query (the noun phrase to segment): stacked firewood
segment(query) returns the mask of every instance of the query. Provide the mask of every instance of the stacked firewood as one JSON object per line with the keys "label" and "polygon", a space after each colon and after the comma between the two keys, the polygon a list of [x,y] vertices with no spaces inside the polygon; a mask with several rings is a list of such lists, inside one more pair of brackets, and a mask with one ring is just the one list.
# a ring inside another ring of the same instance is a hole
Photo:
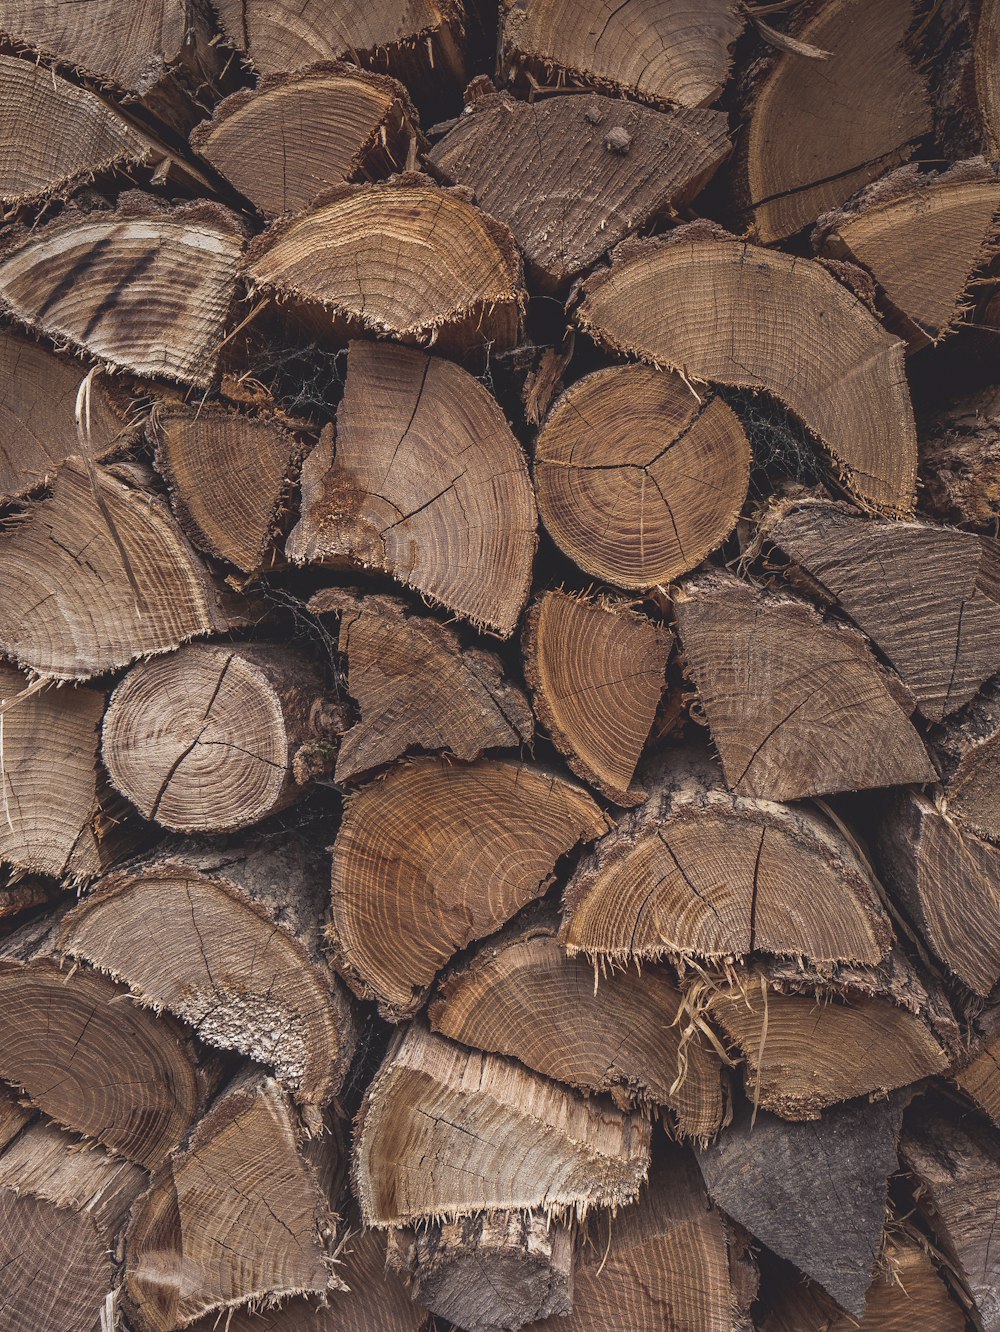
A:
{"label": "stacked firewood", "polygon": [[549,1332],[1000,1332],[1000,0],[138,0],[0,1],[0,1332],[502,1332],[528,1326]]}

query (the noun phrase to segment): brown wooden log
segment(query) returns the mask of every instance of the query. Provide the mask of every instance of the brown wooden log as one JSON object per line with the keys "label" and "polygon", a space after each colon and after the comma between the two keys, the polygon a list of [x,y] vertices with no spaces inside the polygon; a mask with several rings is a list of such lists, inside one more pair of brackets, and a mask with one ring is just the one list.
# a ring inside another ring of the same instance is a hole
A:
{"label": "brown wooden log", "polygon": [[136,1206],[126,1238],[125,1296],[128,1313],[138,1332],[175,1332],[209,1313],[219,1313],[302,1294],[322,1295],[343,1285],[332,1264],[338,1218],[331,1211],[324,1186],[329,1171],[334,1167],[338,1148],[330,1133],[307,1143],[290,1101],[273,1080],[249,1068],[226,1085],[186,1142],[154,1176],[152,1186]]}
{"label": "brown wooden log", "polygon": [[267,219],[306,209],[324,191],[345,181],[381,178],[406,164],[411,143],[418,138],[416,115],[406,88],[397,81],[337,62],[318,65],[299,73],[266,76],[255,90],[241,90],[218,104],[211,119],[196,126],[190,144]]}
{"label": "brown wooden log", "polygon": [[513,632],[528,593],[536,541],[536,511],[523,451],[492,395],[467,372],[450,362],[410,349],[357,342],[351,345],[345,395],[338,410],[336,439],[329,427],[304,464],[302,517],[287,539],[286,553],[292,562],[357,567],[388,573],[423,596],[506,638]]}
{"label": "brown wooden log", "polygon": [[908,717],[913,704],[897,680],[879,666],[866,640],[852,628],[821,617],[809,603],[781,592],[767,591],[728,573],[714,571],[686,581],[673,600],[683,650],[729,785],[737,793],[779,801],[838,791],[932,781],[935,775],[921,740]]}
{"label": "brown wooden log", "polygon": [[1000,681],[993,681],[964,709],[931,734],[931,748],[941,776],[948,814],[965,829],[993,841],[1000,841]]}
{"label": "brown wooden log", "polygon": [[541,1209],[553,1216],[584,1216],[595,1206],[618,1206],[635,1198],[649,1168],[649,1124],[639,1113],[626,1114],[597,1099],[583,1099],[506,1059],[460,1048],[415,1023],[398,1033],[367,1093],[356,1124],[352,1170],[355,1192],[367,1225],[380,1228],[487,1213]]}
{"label": "brown wooden log", "polygon": [[611,267],[587,278],[574,316],[578,325],[602,346],[681,371],[687,377],[757,390],[764,388],[793,411],[826,448],[849,490],[868,507],[904,514],[912,508],[916,466],[915,426],[903,366],[903,344],[889,334],[865,305],[818,262],[753,246],[708,223],[694,223],[652,240],[624,242],[613,255]]}
{"label": "brown wooden log", "polygon": [[530,743],[535,728],[531,710],[522,692],[504,676],[502,664],[495,655],[478,647],[465,647],[454,629],[412,612],[402,600],[390,596],[366,595],[344,588],[328,588],[315,594],[307,605],[315,615],[339,614],[338,650],[347,658],[347,687],[362,716],[340,741],[334,779],[339,783],[354,782],[411,750],[442,751],[465,761],[476,760],[488,749],[511,748]]}
{"label": "brown wooden log", "polygon": [[928,17],[926,47],[934,101],[937,138],[951,158],[979,153],[995,159],[1000,151],[1000,81],[997,71],[1000,66],[1000,8],[996,0],[946,0],[941,6]]}
{"label": "brown wooden log", "polygon": [[1000,1128],[1000,1011],[995,1006],[986,1010],[977,1023],[977,1027],[984,1027],[984,1034],[974,1043],[972,1056],[965,1065],[954,1072],[953,1079],[962,1092]]}
{"label": "brown wooden log", "polygon": [[941,521],[988,529],[1000,516],[1000,389],[990,386],[971,397],[957,401],[935,416],[921,432],[920,449],[921,507]]}
{"label": "brown wooden log", "polygon": [[480,206],[509,226],[527,261],[530,274],[543,290],[559,290],[630,234],[670,215],[698,194],[731,150],[725,117],[717,111],[674,108],[664,113],[604,96],[556,96],[528,104],[504,93],[475,98],[451,131],[428,153],[428,166],[444,183],[471,188]]}
{"label": "brown wooden log", "polygon": [[553,773],[518,762],[483,759],[467,767],[428,757],[402,765],[362,789],[349,802],[333,849],[331,941],[338,969],[359,997],[376,1000],[390,1021],[414,1014],[421,1005],[438,970],[459,950],[499,929],[517,912],[547,891],[557,860],[582,841],[591,841],[609,827],[607,819],[584,789]]}
{"label": "brown wooden log", "polygon": [[666,665],[672,643],[670,632],[631,608],[624,600],[605,597],[594,599],[552,590],[535,602],[527,616],[522,640],[525,657],[525,671],[539,719],[573,771],[617,805],[632,806],[645,800],[647,792],[633,784],[634,774],[653,723],[665,684]]}
{"label": "brown wooden log", "polygon": [[520,256],[507,228],[473,206],[465,191],[444,189],[419,173],[408,172],[387,182],[341,185],[327,192],[307,211],[275,223],[249,246],[245,271],[255,291],[289,302],[320,331],[342,340],[368,333],[416,345],[435,346],[446,354],[463,355],[479,352],[488,343],[495,352],[510,348],[518,339],[525,300]]}
{"label": "brown wooden log", "polygon": [[83,960],[129,986],[140,1003],[157,1011],[164,1009],[182,1019],[208,1044],[238,1052],[273,1069],[278,1079],[305,1105],[323,1104],[339,1091],[355,1047],[355,1024],[348,998],[326,963],[321,943],[327,892],[323,858],[302,840],[287,837],[218,848],[197,842],[176,841],[107,878],[62,919],[58,939],[61,953]]}

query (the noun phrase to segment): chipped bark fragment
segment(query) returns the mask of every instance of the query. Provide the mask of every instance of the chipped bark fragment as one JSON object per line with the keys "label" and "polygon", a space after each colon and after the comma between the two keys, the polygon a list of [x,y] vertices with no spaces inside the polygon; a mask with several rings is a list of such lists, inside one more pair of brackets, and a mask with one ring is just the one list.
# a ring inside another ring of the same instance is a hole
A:
{"label": "chipped bark fragment", "polygon": [[1000,517],[1000,388],[992,384],[971,397],[954,402],[930,420],[921,432],[920,447],[921,508],[937,520],[980,529],[992,528]]}

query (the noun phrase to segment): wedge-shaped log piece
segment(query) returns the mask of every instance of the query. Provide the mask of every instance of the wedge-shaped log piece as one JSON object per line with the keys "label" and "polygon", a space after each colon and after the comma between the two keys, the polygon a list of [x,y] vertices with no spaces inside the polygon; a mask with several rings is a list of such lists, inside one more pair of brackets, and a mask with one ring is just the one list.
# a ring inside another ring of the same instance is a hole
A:
{"label": "wedge-shaped log piece", "polygon": [[198,1067],[193,1043],[173,1019],[159,1017],[127,1001],[127,992],[107,978],[86,968],[63,969],[54,951],[55,941],[50,922],[44,920],[26,925],[5,940],[0,951],[0,1019],[5,1035],[0,1051],[0,1078],[23,1090],[29,1101],[66,1127],[97,1139],[110,1149],[150,1169],[158,1165],[185,1135],[198,1113],[212,1072]]}
{"label": "wedge-shaped log piece", "polygon": [[714,102],[727,79],[734,45],[743,30],[744,18],[732,0],[708,0],[696,13],[678,0],[664,4],[633,0],[618,5],[611,0],[587,0],[580,6],[572,0],[502,0],[500,64],[511,79],[518,75],[556,78],[559,83],[578,82],[653,103],[698,107]]}
{"label": "wedge-shaped log piece", "polygon": [[506,1059],[464,1049],[413,1024],[398,1034],[366,1096],[357,1121],[352,1170],[356,1193],[366,1224],[376,1227],[398,1226],[429,1219],[452,1219],[481,1212],[542,1209],[551,1214],[585,1216],[594,1206],[618,1206],[635,1198],[649,1167],[650,1124],[639,1114],[626,1114],[597,1099],[583,1099]]}
{"label": "wedge-shaped log piece", "polygon": [[449,354],[465,354],[491,344],[493,351],[508,349],[517,341],[525,298],[520,257],[508,229],[472,205],[463,191],[443,189],[418,173],[408,173],[384,183],[342,185],[326,193],[310,210],[276,223],[252,243],[247,256],[247,274],[256,289],[297,305],[317,326],[345,338],[367,332],[412,344],[437,346]]}
{"label": "wedge-shaped log piece", "polygon": [[696,566],[730,535],[746,499],[751,465],[751,447],[736,415],[715,394],[699,400],[680,376],[639,365],[607,367],[579,379],[557,400],[539,434],[535,453],[534,474],[540,514],[554,540],[583,570],[621,587],[644,589],[667,583]]}
{"label": "wedge-shaped log piece", "polygon": [[763,68],[752,71],[752,103],[739,157],[738,193],[749,208],[758,237],[766,244],[792,235],[912,154],[916,140],[931,130],[931,114],[924,83],[903,43],[916,19],[915,0],[886,0],[874,6],[855,0],[837,0],[816,10],[810,7],[792,35],[827,54],[821,62],[805,58],[794,50],[780,52]]}
{"label": "wedge-shaped log piece", "polygon": [[825,620],[807,602],[780,592],[767,592],[729,573],[713,572],[688,581],[677,593],[674,604],[684,655],[696,685],[730,788],[741,794],[779,801],[832,792],[932,781],[935,775],[921,740],[909,718],[910,705],[898,682],[878,665],[866,640],[851,627]]}
{"label": "wedge-shaped log piece", "polygon": [[931,735],[932,750],[942,778],[948,813],[965,828],[994,841],[1000,841],[1000,681],[993,681],[969,705]]}
{"label": "wedge-shaped log piece", "polygon": [[273,1069],[280,1080],[305,1104],[322,1104],[339,1090],[354,1048],[354,1024],[346,994],[324,961],[321,928],[328,902],[323,859],[298,839],[287,838],[216,849],[197,842],[177,841],[106,879],[61,921],[59,951],[84,960],[129,986],[141,1004],[177,1015],[210,1044],[238,1052]]}
{"label": "wedge-shaped log piece", "polygon": [[78,1142],[52,1125],[38,1122],[25,1129],[0,1155],[0,1261],[4,1274],[3,1323],[8,1332],[91,1332],[100,1327],[107,1301],[112,1298],[116,1282],[114,1255],[117,1236],[125,1225],[131,1206],[148,1182],[142,1170],[94,1145]]}
{"label": "wedge-shaped log piece", "polygon": [[517,912],[546,892],[557,860],[582,841],[592,840],[606,830],[609,822],[586,791],[560,776],[521,763],[483,759],[467,767],[428,757],[400,766],[363,788],[349,801],[333,850],[331,939],[339,968],[359,997],[376,1000],[389,1018],[408,1016],[418,1010],[438,970],[460,949],[496,931]]}
{"label": "wedge-shaped log piece", "polygon": [[908,512],[912,506],[916,469],[916,443],[913,413],[903,367],[904,344],[886,331],[868,308],[819,263],[750,245],[713,226],[695,222],[660,239],[623,242],[609,267],[586,280],[575,318],[580,326],[601,343],[703,380],[769,392],[793,411],[828,450],[851,491],[867,505],[892,512]]}
{"label": "wedge-shaped log piece", "polygon": [[268,219],[306,208],[318,195],[342,181],[381,177],[405,164],[411,140],[416,137],[415,116],[406,88],[395,80],[359,70],[356,66],[336,63],[315,67],[298,74],[269,76],[257,90],[241,90],[220,103],[209,121],[200,123],[191,134],[191,145]]}
{"label": "wedge-shaped log piece", "polygon": [[492,395],[468,373],[452,363],[414,350],[358,342],[351,345],[345,395],[338,409],[336,441],[328,429],[303,466],[302,516],[285,545],[292,562],[358,566],[388,573],[430,599],[505,637],[513,632],[528,592],[536,540],[536,510],[523,452]]}
{"label": "wedge-shaped log piece", "polygon": [[575,871],[564,894],[562,940],[569,950],[622,965],[672,956],[721,961],[759,951],[826,964],[840,961],[872,966],[885,956],[893,935],[869,868],[844,835],[814,809],[731,795],[722,784],[719,769],[702,750],[693,748],[666,754],[648,773],[651,796],[641,808],[622,819]]}
{"label": "wedge-shaped log piece", "polygon": [[632,232],[668,215],[697,194],[731,149],[726,118],[720,111],[676,109],[663,113],[608,97],[556,96],[530,103],[500,93],[478,98],[427,157],[432,170],[447,183],[471,187],[480,206],[510,227],[536,279],[547,289],[560,288]]}
{"label": "wedge-shaped log piece", "polygon": [[234,301],[244,239],[235,215],[217,205],[203,202],[166,207],[150,196],[134,193],[126,195],[114,213],[85,213],[71,207],[42,228],[16,230],[0,253],[0,306],[15,319],[51,339],[66,342],[89,353],[100,360],[144,376],[160,377],[206,388],[213,382],[226,324]]}
{"label": "wedge-shaped log piece", "polygon": [[954,1074],[954,1080],[963,1093],[968,1097],[1000,1128],[1000,1010],[994,1008],[987,1011],[989,1027],[983,1039],[974,1048],[974,1055],[966,1065]]}
{"label": "wedge-shaped log piece", "polygon": [[991,385],[971,397],[954,402],[931,420],[922,432],[920,446],[921,507],[938,520],[981,528],[992,528],[1000,516],[1000,387]]}
{"label": "wedge-shaped log piece", "polygon": [[601,598],[593,600],[559,591],[544,593],[527,615],[524,638],[525,668],[538,716],[573,771],[618,805],[632,806],[644,800],[647,793],[632,782],[664,688],[671,638],[669,632],[619,599]]}
{"label": "wedge-shaped log piece", "polygon": [[665,969],[610,971],[595,984],[594,967],[582,957],[569,957],[558,942],[553,926],[544,922],[513,933],[446,976],[428,1014],[433,1029],[466,1045],[515,1057],[533,1070],[587,1092],[609,1092],[623,1107],[636,1102],[668,1108],[679,1135],[707,1140],[720,1128],[725,1109],[720,1058],[698,1032],[684,1032],[681,993]]}
{"label": "wedge-shaped log piece", "polygon": [[445,752],[470,762],[488,749],[516,747],[533,739],[533,716],[523,693],[505,678],[499,657],[478,647],[464,647],[456,631],[428,617],[413,614],[405,603],[395,597],[363,594],[334,587],[314,594],[308,608],[315,614],[340,614],[338,649],[347,658],[348,690],[360,709],[360,719],[341,740],[334,777],[338,783],[354,781],[413,749]]}
{"label": "wedge-shaped log piece", "polygon": [[982,683],[1000,666],[1000,542],[923,523],[872,519],[850,505],[808,501],[776,504],[761,526],[765,535],[834,600],[885,655],[916,700],[920,712],[931,721],[938,721],[974,698]]}
{"label": "wedge-shaped log piece", "polygon": [[203,1315],[271,1302],[299,1293],[321,1295],[342,1285],[331,1264],[337,1218],[330,1211],[324,1187],[338,1151],[329,1133],[308,1144],[290,1101],[274,1081],[251,1069],[236,1076],[220,1093],[185,1145],[155,1174],[150,1191],[137,1203],[126,1239],[125,1292],[129,1314],[139,1332],[167,1332],[186,1327]]}
{"label": "wedge-shaped log piece", "polygon": [[292,483],[306,448],[296,433],[276,420],[245,416],[203,404],[196,409],[172,404],[157,406],[148,432],[156,443],[156,465],[170,488],[174,511],[184,531],[198,548],[250,574],[262,571],[276,559],[276,540]]}
{"label": "wedge-shaped log piece", "polygon": [[754,1117],[747,1108],[713,1145],[697,1156],[712,1201],[776,1253],[788,1260],[852,1314],[863,1316],[867,1291],[880,1253],[887,1198],[887,1179],[897,1168],[897,1146],[905,1100],[898,1097],[885,1101],[856,1103],[831,1109],[817,1124],[789,1124],[764,1112]]}

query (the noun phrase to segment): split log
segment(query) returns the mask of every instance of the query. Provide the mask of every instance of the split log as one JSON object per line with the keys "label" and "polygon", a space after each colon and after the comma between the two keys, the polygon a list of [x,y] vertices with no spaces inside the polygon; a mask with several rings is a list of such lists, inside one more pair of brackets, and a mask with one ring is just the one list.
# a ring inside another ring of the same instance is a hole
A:
{"label": "split log", "polygon": [[10,928],[10,918],[26,912],[53,905],[62,895],[61,883],[47,877],[26,876],[19,870],[0,871],[0,928]]}
{"label": "split log", "polygon": [[572,0],[501,0],[500,70],[510,81],[555,82],[559,85],[582,84],[659,105],[703,106],[715,102],[729,74],[733,47],[743,30],[744,18],[732,0],[708,0],[695,15],[682,5],[647,5],[629,0],[617,6],[609,0],[588,0],[580,7]]}
{"label": "split log", "polygon": [[632,364],[601,369],[578,380],[556,401],[536,441],[534,472],[540,515],[557,545],[585,571],[623,588],[646,589],[665,584],[696,566],[731,534],[747,496],[751,461],[751,446],[735,413],[714,393],[700,400],[680,376]]}
{"label": "split log", "polygon": [[43,227],[17,229],[8,237],[0,255],[0,307],[17,321],[53,340],[80,348],[102,361],[141,375],[178,381],[204,388],[211,387],[236,287],[244,241],[241,225],[233,213],[205,200],[167,207],[149,195],[133,192],[123,196],[115,212],[84,212],[73,205]]}
{"label": "split log", "polygon": [[518,339],[525,300],[521,259],[508,229],[471,204],[465,191],[441,188],[419,173],[410,172],[381,183],[341,185],[323,194],[310,210],[276,222],[250,245],[245,265],[254,290],[290,303],[316,329],[344,341],[366,332],[412,344],[427,345],[458,356],[478,352],[488,343],[494,352],[510,349]]}
{"label": "split log", "polygon": [[931,746],[942,780],[948,814],[970,832],[994,841],[1000,841],[1000,679],[990,683],[969,705],[931,735]]}
{"label": "split log", "polygon": [[360,998],[376,1000],[390,1021],[414,1014],[421,1005],[438,971],[457,951],[497,930],[521,909],[547,892],[557,860],[583,841],[591,841],[609,827],[606,818],[586,791],[560,776],[518,762],[483,759],[469,766],[454,766],[441,759],[428,758],[401,765],[362,789],[349,801],[333,848],[331,940],[338,969]]}
{"label": "split log", "polygon": [[258,822],[298,800],[310,778],[331,768],[341,721],[337,705],[326,699],[324,682],[313,660],[291,648],[261,644],[216,645],[198,643],[133,667],[112,694],[103,725],[102,756],[113,785],[147,818],[179,833],[233,832]]}
{"label": "split log", "polygon": [[543,920],[507,935],[446,975],[428,1013],[432,1028],[449,1038],[484,1051],[512,1056],[536,1072],[586,1092],[610,1093],[617,1104],[667,1107],[679,1136],[710,1140],[722,1124],[726,1108],[720,1058],[697,1029],[684,1030],[683,995],[664,968],[611,972],[598,979],[594,968],[582,957],[569,957],[557,941],[554,924]]}
{"label": "split log", "polygon": [[541,1209],[550,1215],[584,1217],[594,1206],[618,1206],[635,1198],[649,1167],[650,1124],[640,1115],[621,1112],[596,1099],[583,1099],[503,1058],[465,1050],[413,1023],[398,1034],[367,1093],[356,1124],[352,1172],[356,1194],[367,1226],[385,1228],[429,1220],[450,1220],[483,1212]]}
{"label": "split log", "polygon": [[25,925],[0,944],[0,1019],[5,1035],[0,1051],[0,1077],[23,1090],[29,1101],[64,1126],[98,1140],[113,1151],[150,1169],[158,1165],[183,1137],[198,1114],[214,1073],[212,1066],[199,1066],[194,1045],[179,1024],[127,1002],[127,993],[109,979],[84,967],[63,971],[56,953],[53,922],[43,920]]}
{"label": "split log", "polygon": [[953,1074],[953,1080],[962,1092],[986,1115],[1000,1128],[1000,1011],[995,1007],[986,1011],[977,1024],[986,1028],[982,1038],[973,1046],[973,1058]]}
{"label": "split log", "polygon": [[274,1081],[249,1068],[229,1082],[194,1130],[187,1145],[168,1159],[135,1209],[126,1238],[125,1292],[128,1312],[138,1332],[172,1332],[209,1313],[218,1313],[302,1294],[322,1295],[342,1285],[331,1264],[338,1218],[330,1210],[323,1184],[337,1150],[330,1134],[304,1145],[302,1128],[289,1101]]}
{"label": "split log", "polygon": [[992,160],[1000,156],[1000,6],[996,0],[947,0],[930,17],[927,53],[935,103],[937,138],[952,159],[980,152]]}
{"label": "split log", "polygon": [[2,1319],[6,1332],[91,1332],[104,1325],[108,1307],[114,1305],[116,1237],[125,1224],[131,1206],[146,1184],[145,1172],[94,1145],[77,1142],[52,1125],[36,1121],[0,1153],[0,1265],[3,1271]]}
{"label": "split log", "polygon": [[1000,389],[991,385],[972,397],[954,403],[932,419],[921,435],[920,451],[921,507],[937,520],[988,529],[1000,519]]}
{"label": "split log", "polygon": [[573,771],[613,802],[628,807],[645,800],[647,792],[631,784],[665,686],[666,667],[671,645],[671,633],[618,599],[600,598],[595,600],[551,590],[534,603],[526,619],[523,640],[526,678],[531,688],[537,715]]}
{"label": "split log", "polygon": [[452,363],[411,349],[356,342],[351,345],[345,394],[338,409],[336,441],[329,427],[303,466],[302,516],[285,545],[291,562],[357,566],[390,574],[431,600],[506,638],[513,632],[528,593],[536,541],[536,510],[523,451],[492,395],[467,372]]}
{"label": "split log", "polygon": [[673,214],[698,194],[730,151],[726,117],[717,111],[675,108],[663,113],[608,97],[557,96],[529,103],[501,93],[477,97],[452,129],[428,154],[429,168],[446,183],[471,188],[480,206],[509,226],[527,261],[531,275],[544,290],[559,290],[627,236]]}
{"label": "split log", "polygon": [[971,700],[1000,664],[1000,542],[923,523],[876,520],[847,505],[807,500],[778,502],[762,522],[762,533],[793,560],[793,574],[800,568],[815,587],[841,607],[889,660],[928,721],[938,721]]}
{"label": "split log", "polygon": [[651,795],[641,808],[621,820],[574,872],[564,894],[561,941],[572,952],[620,965],[671,957],[694,957],[720,963],[759,951],[774,955],[807,958],[819,966],[840,961],[876,965],[891,945],[892,932],[869,867],[846,837],[816,810],[730,794],[722,785],[720,771],[702,750],[692,748],[663,755],[649,771]]}
{"label": "split log", "polygon": [[903,514],[912,508],[916,468],[915,425],[903,364],[904,344],[889,334],[866,306],[820,263],[750,245],[711,224],[694,223],[652,240],[624,242],[613,255],[611,266],[585,280],[575,318],[578,325],[601,345],[678,370],[687,377],[768,392],[793,411],[826,448],[849,490],[867,506]]}
{"label": "split log", "polygon": [[981,158],[955,164],[943,173],[921,174],[916,167],[904,167],[876,182],[839,211],[821,217],[813,234],[813,247],[832,258],[857,263],[870,273],[884,293],[893,311],[903,318],[905,336],[913,349],[938,341],[955,330],[964,312],[963,298],[974,272],[996,252],[998,214],[1000,210],[1000,175]]}
{"label": "split log", "polygon": [[867,641],[851,627],[822,618],[810,603],[782,592],[766,591],[726,572],[711,572],[687,581],[676,593],[674,606],[683,652],[720,755],[727,783],[736,793],[775,801],[840,791],[933,781],[936,774],[908,714],[912,705],[899,683],[878,665]]}
{"label": "split log", "polygon": [[791,27],[788,34],[824,53],[820,64],[791,49],[779,52],[749,71],[751,107],[737,160],[737,197],[748,209],[759,240],[767,244],[791,236],[912,155],[916,141],[933,128],[926,88],[906,47],[907,34],[915,22],[915,0],[884,0],[875,7],[856,0],[836,0],[830,5],[806,7],[803,21]]}
{"label": "split log", "polygon": [[90,473],[82,458],[72,457],[58,467],[51,496],[32,503],[16,523],[0,534],[0,651],[30,672],[49,678],[68,680],[86,678],[119,669],[140,657],[172,651],[189,638],[231,631],[247,622],[252,606],[217,583],[186,542],[163,501],[139,484],[127,483],[122,474],[100,469],[96,495]]}
{"label": "split log", "polygon": [[210,555],[233,564],[244,573],[257,574],[277,561],[276,544],[289,495],[306,447],[294,431],[275,419],[249,417],[204,404],[192,409],[179,404],[157,404],[147,429],[156,446],[156,466],[170,488],[173,509],[183,530],[196,547]]}
{"label": "split log", "polygon": [[83,960],[129,986],[141,1005],[174,1013],[210,1045],[234,1050],[270,1068],[304,1105],[322,1105],[339,1091],[356,1044],[354,1022],[347,996],[327,965],[322,951],[322,924],[327,902],[323,858],[299,839],[286,838],[221,848],[177,840],[104,880],[62,919],[58,937],[60,953]]}
{"label": "split log", "polygon": [[363,594],[332,587],[315,594],[307,605],[314,614],[340,614],[338,649],[347,659],[347,687],[362,715],[340,742],[335,772],[337,783],[353,782],[411,750],[441,751],[465,761],[476,760],[488,749],[515,748],[532,740],[534,729],[533,715],[522,692],[505,677],[498,656],[478,647],[464,647],[454,629],[413,612],[397,597]]}
{"label": "split log", "polygon": [[382,178],[405,165],[412,141],[417,138],[416,115],[405,87],[395,80],[365,72],[352,65],[337,63],[317,66],[294,75],[269,75],[256,90],[242,90],[221,101],[211,119],[196,126],[190,144],[268,220],[307,208],[324,191],[347,180]]}

